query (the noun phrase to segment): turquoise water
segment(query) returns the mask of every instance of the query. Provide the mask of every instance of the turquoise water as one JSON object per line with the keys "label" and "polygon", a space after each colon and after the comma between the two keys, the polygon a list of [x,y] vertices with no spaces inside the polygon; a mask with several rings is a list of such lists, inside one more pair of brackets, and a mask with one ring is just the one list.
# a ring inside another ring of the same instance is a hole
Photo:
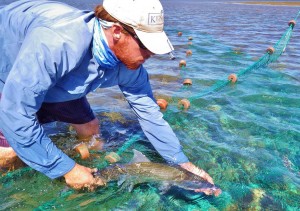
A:
{"label": "turquoise water", "polygon": [[[284,53],[273,63],[265,67],[253,70],[239,78],[236,84],[227,86],[210,94],[194,99],[189,110],[184,111],[177,108],[178,99],[199,96],[220,80],[226,79],[228,75],[252,65],[257,59],[265,54],[265,50],[276,43],[288,28],[287,23],[298,14],[300,7],[249,5],[233,4],[233,1],[222,3],[199,1],[162,1],[165,8],[166,30],[175,48],[176,60],[169,60],[168,56],[155,56],[146,63],[155,96],[167,99],[170,103],[164,115],[181,141],[185,152],[192,162],[204,169],[213,177],[216,184],[222,188],[223,192],[219,197],[209,197],[173,188],[165,194],[161,194],[156,184],[145,184],[138,186],[131,192],[120,190],[115,182],[92,193],[84,191],[77,192],[66,188],[62,180],[51,180],[40,174],[27,168],[3,177],[0,187],[0,210],[40,210],[55,209],[72,210],[76,209],[89,210],[300,210],[300,62],[300,27],[296,25],[291,39]],[[117,151],[126,140],[130,140],[133,135],[139,136],[138,140],[123,153],[121,162],[126,163],[132,156],[131,148],[135,148],[145,153],[154,162],[164,162],[148,143],[140,128],[136,119],[117,88],[99,90],[89,95],[89,99],[101,123],[101,132],[103,137],[112,144],[110,151]],[[80,163],[92,167],[96,166],[101,167],[105,166],[103,159],[105,152],[93,152],[91,160],[83,161],[69,149],[74,138],[64,123],[46,125],[48,132],[58,145]],[[85,9],[94,7],[96,0],[90,1],[64,1]],[[183,87],[182,82],[185,77],[193,79],[193,86]],[[179,69],[178,64],[181,59],[187,60],[187,68]],[[185,52],[189,49],[193,51],[192,56],[186,57]],[[183,32],[182,38],[177,36],[178,30]],[[194,38],[188,45],[190,35]]]}

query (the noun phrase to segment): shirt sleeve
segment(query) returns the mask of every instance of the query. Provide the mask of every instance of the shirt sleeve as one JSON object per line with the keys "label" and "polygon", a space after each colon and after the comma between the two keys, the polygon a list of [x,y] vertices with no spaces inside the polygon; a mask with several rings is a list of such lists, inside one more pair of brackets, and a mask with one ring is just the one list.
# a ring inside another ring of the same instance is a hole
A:
{"label": "shirt sleeve", "polygon": [[172,163],[178,164],[188,162],[188,159],[183,152],[179,141],[175,134],[167,122],[163,119],[163,115],[160,111],[159,107],[156,102],[153,96],[147,72],[142,65],[138,70],[129,70],[125,67],[121,66],[120,70],[119,81],[119,86],[128,102],[130,106],[136,115],[141,126],[143,131],[151,143],[158,152],[167,162]]}
{"label": "shirt sleeve", "polygon": [[0,127],[8,141],[21,159],[28,165],[38,171],[53,179],[62,176],[71,170],[74,166],[75,162],[59,149],[55,145],[45,133],[42,126],[39,124],[35,115],[41,106],[48,89],[55,85],[56,81],[65,74],[64,70],[68,70],[67,65],[71,65],[74,61],[70,60],[66,52],[72,51],[62,40],[59,36],[47,28],[36,28],[28,34],[24,40],[21,48],[5,83],[0,104]]}

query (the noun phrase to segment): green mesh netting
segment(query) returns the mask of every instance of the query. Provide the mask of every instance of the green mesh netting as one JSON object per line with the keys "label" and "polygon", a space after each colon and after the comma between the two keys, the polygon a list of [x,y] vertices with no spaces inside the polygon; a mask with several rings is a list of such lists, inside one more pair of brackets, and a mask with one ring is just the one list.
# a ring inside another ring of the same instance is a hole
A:
{"label": "green mesh netting", "polygon": [[[289,41],[292,35],[293,27],[294,29],[295,24],[289,22],[289,27],[287,30],[280,39],[272,48],[272,49],[268,48],[265,54],[255,62],[255,63],[248,67],[244,69],[239,70],[235,75],[239,77],[243,75],[252,70],[258,69],[276,61],[280,55],[284,52]],[[231,80],[225,79],[227,80],[220,80],[216,82],[216,83],[206,90],[202,92],[192,96],[188,98],[190,102],[194,101],[195,100],[219,90],[227,85],[231,83]],[[300,13],[300,12],[299,12],[294,20],[296,22]]]}

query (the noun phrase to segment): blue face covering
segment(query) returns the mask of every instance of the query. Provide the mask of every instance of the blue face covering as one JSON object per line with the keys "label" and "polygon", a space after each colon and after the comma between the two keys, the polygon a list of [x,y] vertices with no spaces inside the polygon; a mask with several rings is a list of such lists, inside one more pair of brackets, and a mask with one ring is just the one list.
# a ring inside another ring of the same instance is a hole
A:
{"label": "blue face covering", "polygon": [[120,61],[110,49],[105,41],[102,36],[105,36],[102,30],[103,30],[100,24],[100,22],[98,18],[95,18],[94,28],[93,41],[93,48],[92,46],[93,55],[97,61],[100,66],[106,68],[114,68]]}

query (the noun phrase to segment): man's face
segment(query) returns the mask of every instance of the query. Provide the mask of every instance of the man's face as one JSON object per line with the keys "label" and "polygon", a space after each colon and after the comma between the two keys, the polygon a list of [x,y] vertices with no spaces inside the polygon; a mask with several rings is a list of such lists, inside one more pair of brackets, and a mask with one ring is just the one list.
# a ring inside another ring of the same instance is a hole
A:
{"label": "man's face", "polygon": [[113,49],[112,49],[115,54],[119,60],[120,60],[125,64],[128,69],[134,70],[136,69],[148,59],[153,53],[146,49],[140,47],[139,44],[138,40],[129,34],[126,34],[122,33],[122,35],[123,39],[120,39],[119,42],[114,45]]}

